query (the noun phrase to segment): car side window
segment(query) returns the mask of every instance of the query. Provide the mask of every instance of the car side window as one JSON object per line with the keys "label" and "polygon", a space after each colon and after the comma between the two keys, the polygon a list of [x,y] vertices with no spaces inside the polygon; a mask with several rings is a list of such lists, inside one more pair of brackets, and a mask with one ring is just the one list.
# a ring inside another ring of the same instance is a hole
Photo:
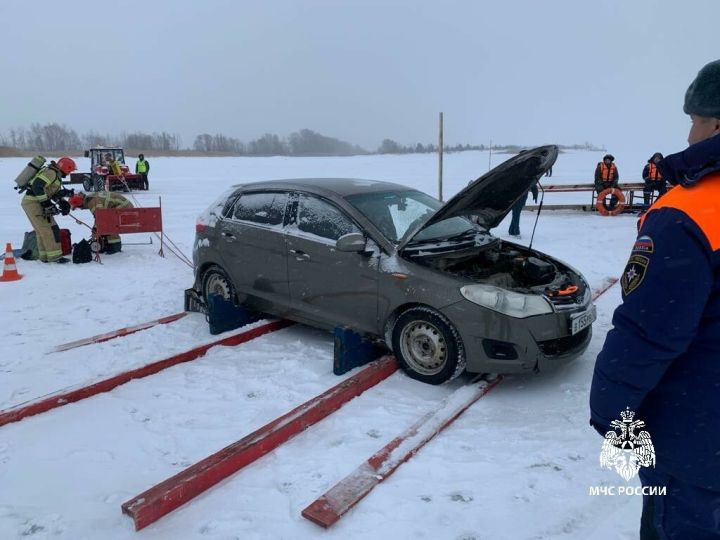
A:
{"label": "car side window", "polygon": [[271,192],[260,192],[258,193],[246,193],[240,196],[234,206],[232,216],[234,219],[267,225],[278,225],[282,224],[287,200],[288,196],[287,193]]}
{"label": "car side window", "polygon": [[329,203],[318,198],[305,195],[301,195],[300,198],[298,212],[298,221],[297,226],[300,231],[318,236],[326,239],[335,240],[346,234],[360,231],[356,225],[343,213],[337,208]]}

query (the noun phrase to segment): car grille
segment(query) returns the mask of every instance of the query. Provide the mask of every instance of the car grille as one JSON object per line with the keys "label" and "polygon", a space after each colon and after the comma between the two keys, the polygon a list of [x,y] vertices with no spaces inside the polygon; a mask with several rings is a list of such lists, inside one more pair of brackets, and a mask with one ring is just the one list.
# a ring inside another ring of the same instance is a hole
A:
{"label": "car grille", "polygon": [[572,350],[582,345],[587,338],[591,328],[590,326],[574,335],[545,341],[538,342],[538,345],[545,356],[557,356]]}

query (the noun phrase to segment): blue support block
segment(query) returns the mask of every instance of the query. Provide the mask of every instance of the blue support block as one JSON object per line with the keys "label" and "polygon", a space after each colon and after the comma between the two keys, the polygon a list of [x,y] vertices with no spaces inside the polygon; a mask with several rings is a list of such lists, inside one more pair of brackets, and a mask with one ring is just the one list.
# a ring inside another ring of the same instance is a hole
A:
{"label": "blue support block", "polygon": [[366,364],[378,358],[387,352],[385,348],[372,342],[356,332],[346,327],[335,327],[334,332],[334,359],[333,372],[337,375],[341,375],[355,368]]}
{"label": "blue support block", "polygon": [[232,301],[226,300],[220,295],[214,294],[208,295],[207,317],[211,334],[214,335],[239,328],[246,325],[260,320],[261,315],[255,312],[241,306],[236,306]]}

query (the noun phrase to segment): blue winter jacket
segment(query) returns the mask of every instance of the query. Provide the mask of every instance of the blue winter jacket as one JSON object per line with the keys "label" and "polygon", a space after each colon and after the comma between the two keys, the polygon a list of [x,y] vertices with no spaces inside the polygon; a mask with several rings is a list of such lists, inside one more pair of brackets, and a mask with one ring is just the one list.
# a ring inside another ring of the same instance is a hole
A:
{"label": "blue winter jacket", "polygon": [[698,487],[720,491],[720,136],[716,136],[668,157],[659,164],[663,177],[676,186],[654,204],[642,220],[637,239],[622,277],[623,302],[615,311],[611,330],[596,361],[590,397],[591,422],[602,434],[610,430],[609,423],[627,408],[636,412],[636,419],[644,420],[656,451],[656,468]]}

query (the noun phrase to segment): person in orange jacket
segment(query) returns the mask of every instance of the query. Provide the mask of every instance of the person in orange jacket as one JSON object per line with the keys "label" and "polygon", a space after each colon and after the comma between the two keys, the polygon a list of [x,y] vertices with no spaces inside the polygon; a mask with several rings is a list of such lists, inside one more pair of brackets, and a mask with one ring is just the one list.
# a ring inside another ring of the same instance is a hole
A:
{"label": "person in orange jacket", "polygon": [[656,152],[648,161],[642,172],[642,177],[645,183],[643,190],[644,198],[644,206],[647,208],[650,204],[653,192],[658,191],[658,199],[667,192],[666,183],[657,165],[663,158],[663,156],[660,152]]}
{"label": "person in orange jacket", "polygon": [[[614,163],[614,157],[610,154],[606,154],[601,162],[597,163],[594,180],[596,192],[599,194],[609,188],[618,188],[619,174],[617,167]],[[608,210],[613,210],[619,202],[618,198],[611,194],[609,204],[605,205]]]}
{"label": "person in orange jacket", "polygon": [[598,194],[609,188],[618,188],[619,174],[617,167],[614,163],[614,156],[607,154],[603,158],[603,160],[597,164],[595,172],[595,189]]}

